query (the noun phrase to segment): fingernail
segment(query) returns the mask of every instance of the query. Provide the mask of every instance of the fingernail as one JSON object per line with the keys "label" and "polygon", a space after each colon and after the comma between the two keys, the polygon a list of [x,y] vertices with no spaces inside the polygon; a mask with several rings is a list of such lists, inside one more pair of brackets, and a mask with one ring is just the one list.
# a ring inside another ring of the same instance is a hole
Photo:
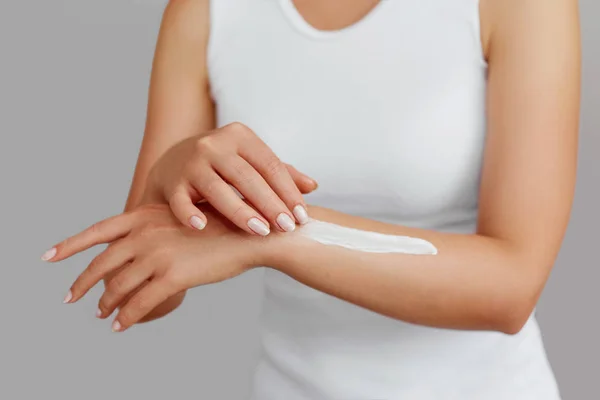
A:
{"label": "fingernail", "polygon": [[195,228],[199,230],[203,230],[205,228],[206,224],[200,217],[196,216],[192,216],[190,219],[190,224]]}
{"label": "fingernail", "polygon": [[267,236],[270,232],[268,226],[259,219],[255,217],[252,217],[248,222],[248,227],[253,231],[258,234],[262,236]]}
{"label": "fingernail", "polygon": [[43,261],[47,261],[51,259],[56,255],[57,251],[58,250],[54,247],[45,252],[41,257],[41,258]]}
{"label": "fingernail", "polygon": [[122,327],[119,321],[115,320],[112,325],[112,330],[113,332],[117,332],[121,330]]}
{"label": "fingernail", "polygon": [[70,289],[69,291],[65,297],[63,301],[63,303],[69,303],[72,299],[72,293]]}
{"label": "fingernail", "polygon": [[293,212],[294,215],[300,224],[306,224],[309,220],[308,215],[306,210],[303,206],[299,204],[294,207]]}
{"label": "fingernail", "polygon": [[288,214],[284,213],[280,213],[282,214],[279,214],[276,220],[278,224],[284,231],[289,232],[294,231],[295,229],[295,223]]}
{"label": "fingernail", "polygon": [[102,316],[102,312],[100,308],[98,308],[96,312],[96,317],[99,318]]}

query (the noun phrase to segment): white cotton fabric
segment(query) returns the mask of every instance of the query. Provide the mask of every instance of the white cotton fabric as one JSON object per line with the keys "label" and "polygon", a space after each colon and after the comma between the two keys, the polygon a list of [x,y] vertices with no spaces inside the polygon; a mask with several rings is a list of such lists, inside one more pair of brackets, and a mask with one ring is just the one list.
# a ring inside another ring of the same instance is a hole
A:
{"label": "white cotton fabric", "polygon": [[[315,29],[302,18],[290,0],[212,0],[208,61],[210,89],[215,102],[219,126],[238,120],[251,128],[286,162],[319,181],[319,189],[306,196],[306,202],[381,221],[446,232],[475,233],[478,208],[478,194],[485,129],[486,64],[482,56],[477,0],[383,0],[362,20],[345,29],[325,32]],[[262,315],[261,357],[252,378],[251,400],[392,400],[557,400],[559,393],[534,314],[516,336],[486,331],[463,331],[420,326],[389,318],[313,289],[274,269],[264,268],[265,295]]]}

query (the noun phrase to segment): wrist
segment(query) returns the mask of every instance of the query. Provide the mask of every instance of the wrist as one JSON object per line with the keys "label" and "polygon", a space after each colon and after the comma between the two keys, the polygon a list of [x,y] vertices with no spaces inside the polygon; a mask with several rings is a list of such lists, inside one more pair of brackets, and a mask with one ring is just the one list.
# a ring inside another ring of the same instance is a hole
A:
{"label": "wrist", "polygon": [[155,170],[154,166],[148,173],[145,185],[140,204],[154,204],[158,203],[162,204],[166,203],[166,202],[159,188],[159,187]]}
{"label": "wrist", "polygon": [[249,261],[249,269],[262,266],[268,267],[272,267],[281,262],[282,254],[282,247],[285,243],[285,236],[291,234],[277,231],[271,231],[271,233],[265,237],[259,236],[250,236],[248,239],[249,244],[247,260]]}
{"label": "wrist", "polygon": [[[265,258],[265,266],[273,268],[285,273],[301,255],[308,251],[312,251],[311,246],[316,243],[306,239],[300,232],[305,225],[297,225],[295,232],[272,232],[269,236],[272,241],[265,246],[266,253]],[[307,205],[308,214],[310,218],[317,219],[324,215],[325,208],[315,206]]]}
{"label": "wrist", "polygon": [[314,250],[313,246],[316,244],[299,233],[303,229],[303,225],[297,225],[295,232],[273,232],[262,240],[262,259],[263,263],[261,265],[272,268],[284,273],[290,270],[297,261],[302,258],[302,255]]}

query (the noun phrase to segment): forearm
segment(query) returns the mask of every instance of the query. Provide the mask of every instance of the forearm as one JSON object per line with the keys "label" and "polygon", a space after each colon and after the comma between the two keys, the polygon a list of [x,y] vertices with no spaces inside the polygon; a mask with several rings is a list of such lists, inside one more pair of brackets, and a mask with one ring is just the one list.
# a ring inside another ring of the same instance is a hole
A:
{"label": "forearm", "polygon": [[[153,201],[155,192],[149,183],[150,171],[160,157],[175,144],[193,135],[213,129],[215,124],[213,104],[209,94],[205,58],[205,53],[208,36],[208,1],[170,1],[166,7],[162,19],[154,56],[148,96],[147,118],[144,135],[124,211],[131,211],[140,205],[144,200]],[[145,321],[162,317],[180,305],[186,293],[181,293],[166,301],[146,316]],[[106,284],[114,274],[105,279]]]}
{"label": "forearm", "polygon": [[494,330],[510,333],[520,330],[536,303],[544,276],[540,277],[539,268],[528,265],[533,259],[508,241],[474,234],[455,234],[398,226],[347,215],[318,207],[310,207],[309,214],[315,219],[369,231],[420,238],[431,242],[439,252],[434,255],[421,255],[394,253],[371,253],[323,244],[303,237],[300,228],[296,233],[280,236],[278,245],[274,250],[273,267],[311,287],[376,312],[411,323],[446,328]]}

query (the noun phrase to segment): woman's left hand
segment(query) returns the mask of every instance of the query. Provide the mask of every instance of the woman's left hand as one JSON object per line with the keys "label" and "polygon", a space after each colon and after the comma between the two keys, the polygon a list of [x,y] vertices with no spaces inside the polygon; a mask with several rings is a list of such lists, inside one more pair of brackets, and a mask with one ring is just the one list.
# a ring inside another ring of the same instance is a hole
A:
{"label": "woman's left hand", "polygon": [[71,303],[76,302],[109,273],[118,270],[117,274],[111,279],[99,301],[98,317],[106,318],[118,307],[120,308],[112,329],[121,332],[139,321],[157,306],[170,297],[195,286],[219,282],[236,276],[256,266],[264,265],[267,261],[266,242],[275,239],[248,235],[223,217],[209,205],[203,205],[203,212],[211,214],[213,221],[202,232],[182,225],[172,214],[167,205],[144,205],[134,210],[101,221],[57,244],[54,248],[55,255],[48,261],[60,261],[98,244],[111,243],[103,252],[99,254],[79,276],[71,287],[65,302]]}

